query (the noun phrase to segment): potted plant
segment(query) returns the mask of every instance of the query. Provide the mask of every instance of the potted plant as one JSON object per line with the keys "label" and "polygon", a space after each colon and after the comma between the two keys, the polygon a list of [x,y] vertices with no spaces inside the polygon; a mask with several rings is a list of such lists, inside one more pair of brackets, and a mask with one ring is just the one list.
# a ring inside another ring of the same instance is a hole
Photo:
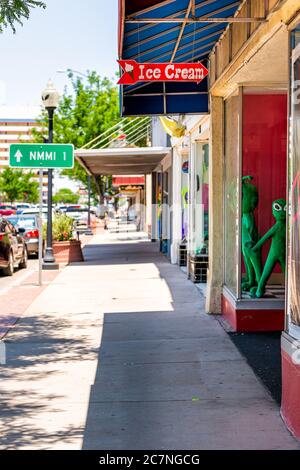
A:
{"label": "potted plant", "polygon": [[79,262],[84,260],[81,247],[81,241],[74,239],[74,233],[73,220],[69,217],[63,214],[61,215],[57,215],[54,217],[52,226],[53,228],[53,253],[55,258],[58,263],[67,264],[71,262]]}

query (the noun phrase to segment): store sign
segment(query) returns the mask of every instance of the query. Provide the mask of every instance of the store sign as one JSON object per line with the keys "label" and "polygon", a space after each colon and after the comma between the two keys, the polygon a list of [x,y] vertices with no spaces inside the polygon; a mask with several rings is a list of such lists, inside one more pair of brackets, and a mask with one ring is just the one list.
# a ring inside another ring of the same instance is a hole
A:
{"label": "store sign", "polygon": [[193,82],[200,83],[209,73],[207,68],[201,63],[138,63],[133,60],[118,60],[118,62],[124,72],[119,81],[118,84],[123,85],[132,85],[138,82]]}

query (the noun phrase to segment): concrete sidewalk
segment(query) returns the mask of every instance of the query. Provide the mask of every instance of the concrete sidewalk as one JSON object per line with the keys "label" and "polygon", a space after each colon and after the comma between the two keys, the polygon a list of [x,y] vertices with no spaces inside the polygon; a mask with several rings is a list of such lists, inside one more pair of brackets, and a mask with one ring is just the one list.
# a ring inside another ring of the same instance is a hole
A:
{"label": "concrete sidewalk", "polygon": [[189,282],[177,266],[170,265],[166,258],[158,253],[157,245],[142,240],[124,241],[125,234],[119,233],[108,238],[108,234],[95,236],[85,248],[85,262],[66,267],[32,304],[23,317],[6,336],[7,365],[0,368],[1,397],[0,404],[0,449],[253,449],[300,449],[298,445],[285,428],[276,405],[216,320],[204,314],[204,299],[198,289]]}

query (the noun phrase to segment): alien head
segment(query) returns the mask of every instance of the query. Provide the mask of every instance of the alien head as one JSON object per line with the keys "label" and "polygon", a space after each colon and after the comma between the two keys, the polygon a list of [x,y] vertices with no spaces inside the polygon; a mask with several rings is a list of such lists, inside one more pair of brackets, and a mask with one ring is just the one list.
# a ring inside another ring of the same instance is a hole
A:
{"label": "alien head", "polygon": [[272,211],[273,215],[277,222],[278,221],[285,221],[286,219],[286,200],[284,199],[278,199],[272,202]]}
{"label": "alien head", "polygon": [[256,187],[256,186],[249,182],[254,178],[251,176],[244,176],[242,179],[242,210],[243,214],[249,213],[254,211],[258,204],[258,191]]}

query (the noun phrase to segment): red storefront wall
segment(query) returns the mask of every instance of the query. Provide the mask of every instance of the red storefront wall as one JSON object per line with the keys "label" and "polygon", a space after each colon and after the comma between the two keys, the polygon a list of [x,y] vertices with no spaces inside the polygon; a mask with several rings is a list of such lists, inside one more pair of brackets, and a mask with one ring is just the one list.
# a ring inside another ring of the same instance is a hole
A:
{"label": "red storefront wall", "polygon": [[[287,138],[287,94],[265,94],[249,95],[245,94],[243,98],[243,164],[242,168],[243,176],[250,175],[254,177],[253,183],[257,186],[259,195],[259,202],[256,211],[256,219],[259,235],[263,236],[275,222],[272,212],[272,203],[275,199],[286,198]],[[265,261],[270,245],[270,241],[263,247],[263,261]],[[275,272],[280,272],[280,268],[276,267]]]}

